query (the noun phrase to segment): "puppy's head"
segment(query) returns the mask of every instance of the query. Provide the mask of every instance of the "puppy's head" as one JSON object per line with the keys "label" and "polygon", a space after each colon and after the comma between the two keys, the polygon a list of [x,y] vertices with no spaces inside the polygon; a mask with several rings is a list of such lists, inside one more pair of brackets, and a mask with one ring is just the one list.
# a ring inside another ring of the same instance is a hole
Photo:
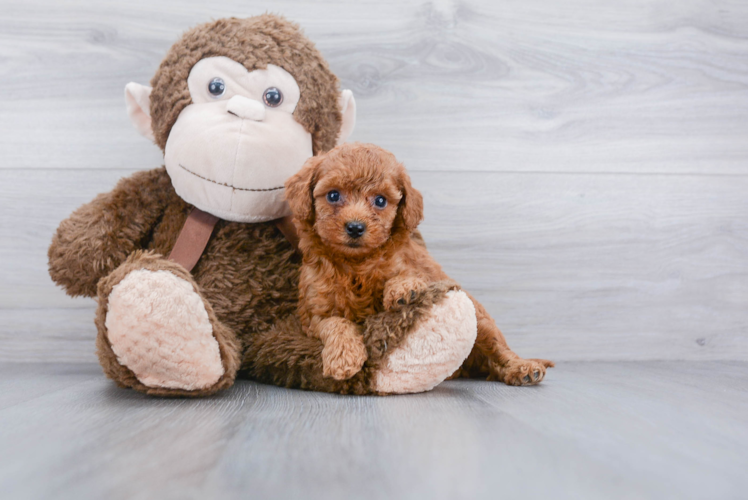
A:
{"label": "puppy's head", "polygon": [[335,148],[327,153],[310,158],[299,172],[286,182],[286,196],[303,237],[305,232],[314,233],[329,250],[340,255],[352,257],[362,257],[381,247],[389,241],[396,241],[409,236],[423,218],[423,203],[421,193],[412,187],[410,179],[403,165],[397,161],[392,153],[371,144],[347,143]]}

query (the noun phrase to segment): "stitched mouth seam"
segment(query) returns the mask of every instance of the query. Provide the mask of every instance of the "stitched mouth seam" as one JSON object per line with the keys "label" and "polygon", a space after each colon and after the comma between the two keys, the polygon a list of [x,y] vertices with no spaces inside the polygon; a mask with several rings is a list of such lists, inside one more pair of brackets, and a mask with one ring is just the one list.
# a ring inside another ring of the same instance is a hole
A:
{"label": "stitched mouth seam", "polygon": [[259,192],[272,191],[284,189],[284,186],[275,187],[271,188],[259,188],[255,189],[251,188],[244,188],[236,187],[232,185],[225,183],[219,182],[205,177],[194,172],[184,167],[180,162],[179,167],[187,172],[197,177],[212,183],[223,186],[232,188],[233,189],[243,191]]}

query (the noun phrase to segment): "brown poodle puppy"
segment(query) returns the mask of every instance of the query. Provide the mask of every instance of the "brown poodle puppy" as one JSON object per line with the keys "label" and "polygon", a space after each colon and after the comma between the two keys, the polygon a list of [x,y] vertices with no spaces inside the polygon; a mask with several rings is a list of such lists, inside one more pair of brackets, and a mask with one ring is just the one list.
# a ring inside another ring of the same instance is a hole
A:
{"label": "brown poodle puppy", "polygon": [[[417,293],[432,283],[449,279],[440,266],[429,254],[416,228],[423,217],[423,200],[420,192],[413,188],[405,168],[390,152],[370,144],[349,143],[309,159],[301,170],[286,182],[286,193],[300,237],[299,247],[303,253],[299,294],[299,314],[305,333],[320,339],[325,346],[322,352],[324,375],[340,380],[349,378],[360,370],[367,358],[360,326],[368,316],[409,303]],[[508,346],[502,334],[484,308],[472,297],[479,323],[476,343],[471,354],[455,376],[477,376],[500,380],[510,385],[529,385],[539,383],[553,363],[548,360],[519,358]]]}

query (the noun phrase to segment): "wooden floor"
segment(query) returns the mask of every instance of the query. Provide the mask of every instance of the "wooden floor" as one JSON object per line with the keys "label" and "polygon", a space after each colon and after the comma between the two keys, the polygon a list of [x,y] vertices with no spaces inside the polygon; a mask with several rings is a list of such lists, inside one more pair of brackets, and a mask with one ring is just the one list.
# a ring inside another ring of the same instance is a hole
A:
{"label": "wooden floor", "polygon": [[73,499],[194,498],[409,499],[512,498],[535,499],[745,499],[748,483],[748,362],[631,362],[581,363],[562,363],[541,387],[515,388],[489,382],[451,381],[426,394],[395,397],[350,397],[294,391],[242,381],[225,394],[203,400],[157,399],[114,387],[93,364],[28,365],[7,363],[0,365],[0,494],[5,499]]}

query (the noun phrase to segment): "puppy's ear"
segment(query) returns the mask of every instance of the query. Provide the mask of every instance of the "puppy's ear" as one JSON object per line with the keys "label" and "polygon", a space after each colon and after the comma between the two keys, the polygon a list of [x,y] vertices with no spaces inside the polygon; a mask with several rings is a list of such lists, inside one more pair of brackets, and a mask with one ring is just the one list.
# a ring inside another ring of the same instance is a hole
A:
{"label": "puppy's ear", "polygon": [[287,180],[285,184],[286,192],[286,200],[288,201],[294,217],[301,222],[309,223],[313,223],[313,193],[316,175],[319,166],[322,162],[325,155],[318,155],[308,159],[298,173]]}
{"label": "puppy's ear", "polygon": [[413,231],[423,219],[423,198],[420,192],[412,186],[410,177],[403,167],[399,175],[399,179],[400,189],[403,196],[400,201],[395,225],[402,227],[402,229],[409,233]]}

